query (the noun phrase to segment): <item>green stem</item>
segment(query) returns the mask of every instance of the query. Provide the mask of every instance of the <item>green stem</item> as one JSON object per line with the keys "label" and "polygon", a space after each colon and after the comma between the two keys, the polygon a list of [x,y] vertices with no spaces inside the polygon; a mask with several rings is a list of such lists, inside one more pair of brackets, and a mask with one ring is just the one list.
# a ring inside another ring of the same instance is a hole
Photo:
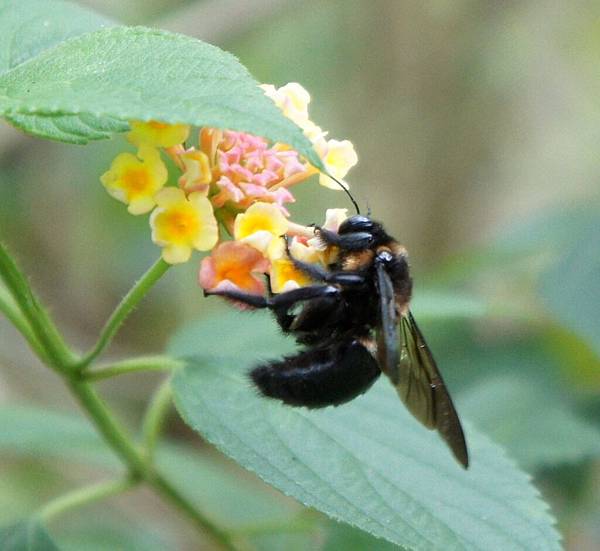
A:
{"label": "green stem", "polygon": [[149,290],[165,273],[169,269],[170,265],[160,258],[148,270],[134,285],[121,301],[108,320],[102,330],[99,338],[94,347],[77,363],[77,368],[81,370],[86,369],[104,350],[108,345],[118,330],[121,325]]}
{"label": "green stem", "polygon": [[129,359],[117,362],[84,372],[81,376],[88,381],[98,381],[114,377],[119,375],[141,371],[169,371],[178,369],[184,365],[182,361],[166,356],[148,356],[137,358]]}
{"label": "green stem", "polygon": [[144,451],[147,461],[152,462],[157,442],[165,424],[167,415],[170,410],[172,402],[172,393],[171,380],[170,377],[163,381],[152,398],[144,416],[142,427],[142,431]]}
{"label": "green stem", "polygon": [[140,482],[129,477],[121,480],[113,480],[87,486],[73,491],[63,495],[51,501],[42,508],[38,514],[44,522],[48,522],[58,515],[70,509],[75,508],[125,492]]}
{"label": "green stem", "polygon": [[132,474],[139,478],[146,478],[149,469],[140,452],[125,429],[90,384],[79,380],[68,379],[67,384],[95,425],[106,441],[129,468]]}
{"label": "green stem", "polygon": [[26,340],[31,348],[44,363],[48,363],[48,359],[45,352],[33,331],[28,321],[23,315],[12,297],[5,288],[0,287],[0,310],[12,324],[22,335]]}
{"label": "green stem", "polygon": [[4,246],[0,242],[0,276],[28,323],[37,340],[45,352],[49,366],[58,371],[67,371],[75,361],[75,356],[68,348],[54,324],[30,288],[26,278],[19,270],[16,264]]}

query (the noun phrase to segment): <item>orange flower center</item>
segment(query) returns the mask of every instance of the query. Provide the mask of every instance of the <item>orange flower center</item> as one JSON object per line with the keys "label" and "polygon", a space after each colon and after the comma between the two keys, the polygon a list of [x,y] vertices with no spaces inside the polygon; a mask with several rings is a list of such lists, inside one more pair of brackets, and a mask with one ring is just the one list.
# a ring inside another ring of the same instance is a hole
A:
{"label": "orange flower center", "polygon": [[216,280],[219,281],[228,280],[242,289],[251,289],[255,282],[250,272],[246,270],[244,266],[241,266],[235,262],[223,262],[216,266]]}
{"label": "orange flower center", "polygon": [[164,222],[165,228],[170,236],[170,240],[177,241],[185,241],[190,238],[193,238],[199,231],[200,222],[195,212],[187,209],[177,209],[165,214]]}
{"label": "orange flower center", "polygon": [[246,236],[251,235],[258,231],[267,231],[273,234],[275,230],[274,225],[269,218],[264,216],[262,217],[252,217],[245,222],[243,229],[243,231]]}
{"label": "orange flower center", "polygon": [[124,187],[128,192],[130,197],[134,197],[138,195],[142,195],[146,193],[150,187],[151,183],[149,175],[147,170],[142,168],[137,169],[131,169],[126,171],[123,176],[123,181]]}

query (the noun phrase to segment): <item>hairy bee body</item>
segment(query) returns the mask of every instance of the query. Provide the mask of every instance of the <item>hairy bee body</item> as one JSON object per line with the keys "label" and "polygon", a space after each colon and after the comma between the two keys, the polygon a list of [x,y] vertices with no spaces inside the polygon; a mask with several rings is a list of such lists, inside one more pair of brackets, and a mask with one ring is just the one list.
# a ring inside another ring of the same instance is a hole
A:
{"label": "hairy bee body", "polygon": [[315,227],[315,232],[324,243],[339,248],[337,260],[326,268],[300,261],[287,254],[296,267],[311,277],[315,284],[268,297],[259,297],[235,291],[222,291],[217,294],[261,308],[270,308],[283,331],[293,336],[303,348],[293,355],[255,367],[250,374],[252,381],[265,396],[278,399],[290,405],[316,408],[342,404],[367,391],[382,372],[387,375],[410,412],[428,428],[436,429],[446,441],[457,459],[466,468],[468,464],[468,454],[460,422],[432,355],[409,309],[412,285],[406,249],[386,233],[381,224],[365,216],[357,215],[344,220],[337,233]]}

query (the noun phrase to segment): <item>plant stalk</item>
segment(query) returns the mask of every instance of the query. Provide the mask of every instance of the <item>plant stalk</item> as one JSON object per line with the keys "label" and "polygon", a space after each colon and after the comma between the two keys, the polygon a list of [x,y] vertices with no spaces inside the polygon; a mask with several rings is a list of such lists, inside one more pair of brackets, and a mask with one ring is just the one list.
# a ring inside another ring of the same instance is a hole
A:
{"label": "plant stalk", "polygon": [[0,242],[0,276],[28,324],[40,345],[43,349],[47,358],[47,365],[57,371],[64,371],[70,369],[76,359],[75,355],[70,351],[56,327],[32,291],[25,276],[21,273],[16,264],[4,246]]}
{"label": "plant stalk", "polygon": [[50,521],[55,517],[70,509],[76,508],[97,501],[122,493],[134,487],[139,481],[128,477],[127,478],[116,480],[112,480],[87,486],[67,493],[49,502],[37,513],[44,522]]}
{"label": "plant stalk", "polygon": [[103,380],[124,374],[142,371],[171,371],[183,367],[184,363],[182,361],[166,356],[149,356],[124,360],[107,365],[99,367],[93,370],[86,370],[82,375],[83,379],[90,381],[96,381]]}
{"label": "plant stalk", "polygon": [[95,345],[77,364],[76,368],[79,370],[85,370],[105,349],[111,341],[121,325],[150,289],[165,273],[171,266],[161,258],[154,263],[142,277],[138,280],[121,301],[105,324]]}
{"label": "plant stalk", "polygon": [[48,363],[49,359],[33,331],[28,321],[23,315],[18,306],[8,291],[4,288],[0,286],[0,310],[25,339],[28,343],[30,347],[43,363]]}
{"label": "plant stalk", "polygon": [[169,377],[162,382],[154,394],[150,402],[143,419],[142,430],[143,443],[145,456],[148,461],[152,462],[157,443],[165,425],[166,418],[172,406],[172,395],[171,378]]}

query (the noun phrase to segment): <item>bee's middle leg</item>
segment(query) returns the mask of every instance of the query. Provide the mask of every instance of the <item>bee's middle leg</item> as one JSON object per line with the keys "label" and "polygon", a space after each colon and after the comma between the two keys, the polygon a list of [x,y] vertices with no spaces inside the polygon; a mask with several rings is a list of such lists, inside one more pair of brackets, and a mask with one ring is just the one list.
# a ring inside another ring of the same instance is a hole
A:
{"label": "bee's middle leg", "polygon": [[259,309],[265,308],[274,309],[290,308],[299,302],[317,298],[332,297],[338,296],[340,292],[339,288],[329,285],[312,285],[310,286],[302,287],[267,297],[263,296],[236,290],[230,290],[204,291],[205,296],[216,295],[246,304]]}

